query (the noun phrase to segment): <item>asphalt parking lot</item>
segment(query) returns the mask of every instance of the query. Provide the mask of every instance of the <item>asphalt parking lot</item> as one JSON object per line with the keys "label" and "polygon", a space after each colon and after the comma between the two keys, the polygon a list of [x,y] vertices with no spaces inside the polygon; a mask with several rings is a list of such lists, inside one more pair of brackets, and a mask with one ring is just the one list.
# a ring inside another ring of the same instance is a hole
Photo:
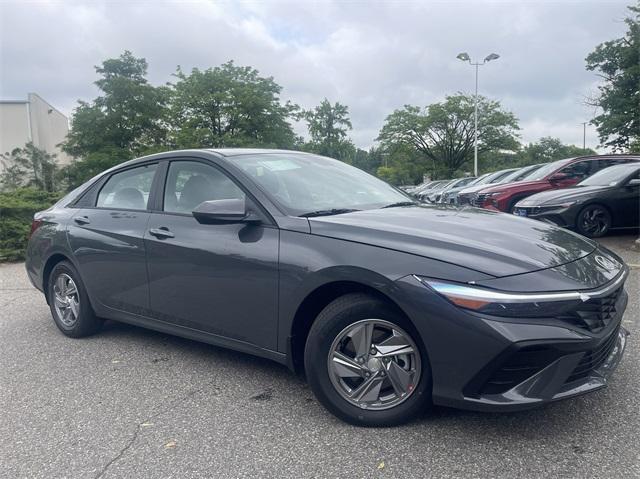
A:
{"label": "asphalt parking lot", "polygon": [[0,477],[105,477],[232,477],[363,477],[509,477],[640,477],[640,252],[630,250],[636,235],[606,237],[602,242],[634,265],[627,286],[631,301],[623,322],[631,332],[627,353],[608,389],[525,413],[485,414],[438,408],[410,424],[396,428],[366,429],[345,425],[321,408],[306,385],[280,365],[234,352],[117,323],[108,323],[100,335],[78,341],[65,338],[54,326],[43,296],[29,285],[22,264],[0,264]]}

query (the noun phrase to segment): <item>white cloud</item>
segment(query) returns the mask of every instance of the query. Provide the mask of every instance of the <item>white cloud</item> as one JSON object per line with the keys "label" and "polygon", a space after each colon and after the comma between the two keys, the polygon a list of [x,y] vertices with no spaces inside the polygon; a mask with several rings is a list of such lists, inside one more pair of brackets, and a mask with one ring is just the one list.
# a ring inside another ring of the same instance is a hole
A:
{"label": "white cloud", "polygon": [[[13,2],[0,3],[0,97],[21,98],[33,90],[69,114],[78,99],[92,99],[96,94],[94,65],[127,49],[148,59],[150,80],[157,84],[169,81],[178,63],[184,69],[212,67],[233,58],[237,64],[254,66],[283,86],[283,97],[308,108],[318,104],[324,97],[349,105],[354,129],[351,135],[358,146],[371,146],[387,114],[406,103],[423,105],[443,98],[446,94],[473,90],[473,69],[455,59],[457,52],[467,51],[476,59],[496,50],[502,58],[481,68],[480,93],[501,100],[521,121],[523,141],[532,141],[541,136],[556,136],[567,142],[582,144],[581,122],[590,119],[594,112],[584,106],[584,97],[595,90],[595,74],[584,69],[584,58],[599,42],[619,36],[624,31],[625,1],[593,2],[361,2],[211,2]],[[590,126],[587,145],[596,146],[598,137]]]}

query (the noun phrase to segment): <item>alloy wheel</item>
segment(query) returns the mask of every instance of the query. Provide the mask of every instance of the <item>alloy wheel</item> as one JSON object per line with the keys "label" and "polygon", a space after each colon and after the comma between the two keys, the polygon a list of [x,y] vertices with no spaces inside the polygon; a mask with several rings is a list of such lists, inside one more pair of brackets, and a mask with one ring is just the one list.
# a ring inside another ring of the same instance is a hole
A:
{"label": "alloy wheel", "polygon": [[382,410],[394,407],[408,399],[415,390],[421,375],[421,360],[419,350],[410,335],[396,325],[387,321],[376,319],[365,319],[357,322],[347,327],[337,335],[329,351],[328,364],[329,376],[336,391],[347,401],[363,409]]}
{"label": "alloy wheel", "polygon": [[54,299],[54,308],[59,319],[62,324],[67,327],[73,327],[78,320],[80,309],[80,302],[78,289],[73,279],[67,273],[61,273],[56,279],[53,287]]}
{"label": "alloy wheel", "polygon": [[591,236],[598,236],[602,234],[607,230],[609,226],[608,213],[600,207],[592,207],[584,211],[581,220],[581,230]]}

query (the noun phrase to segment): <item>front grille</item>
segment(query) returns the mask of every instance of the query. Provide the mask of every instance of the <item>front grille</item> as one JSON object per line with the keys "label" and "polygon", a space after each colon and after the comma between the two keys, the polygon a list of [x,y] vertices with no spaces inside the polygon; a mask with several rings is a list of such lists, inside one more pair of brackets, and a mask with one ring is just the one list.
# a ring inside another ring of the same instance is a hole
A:
{"label": "front grille", "polygon": [[465,205],[470,204],[470,195],[458,195],[458,204],[461,205]]}
{"label": "front grille", "polygon": [[616,304],[622,293],[623,288],[621,287],[607,296],[600,298],[593,298],[579,304],[575,310],[562,314],[558,319],[594,333],[601,331],[615,318],[617,313]]}
{"label": "front grille", "polygon": [[588,377],[591,373],[602,365],[611,353],[616,344],[619,332],[617,328],[602,344],[593,350],[586,352],[585,354],[572,373],[565,382],[568,383]]}
{"label": "front grille", "polygon": [[473,196],[471,200],[471,204],[475,207],[482,207],[484,204],[489,195],[487,194],[481,193]]}
{"label": "front grille", "polygon": [[481,394],[502,394],[535,374],[546,367],[553,361],[559,357],[559,353],[553,349],[545,346],[530,346],[521,349],[508,357],[504,363],[497,369],[493,373],[485,383],[481,390]]}

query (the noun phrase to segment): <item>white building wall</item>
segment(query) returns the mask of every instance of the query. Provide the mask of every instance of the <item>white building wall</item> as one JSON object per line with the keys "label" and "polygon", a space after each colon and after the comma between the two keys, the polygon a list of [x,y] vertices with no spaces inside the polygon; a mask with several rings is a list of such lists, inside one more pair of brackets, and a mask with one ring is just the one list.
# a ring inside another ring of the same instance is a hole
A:
{"label": "white building wall", "polygon": [[28,103],[24,101],[20,102],[4,102],[0,104],[0,155],[9,152],[16,148],[22,148],[27,142],[31,140],[29,110]]}
{"label": "white building wall", "polygon": [[[51,154],[55,154],[57,163],[62,166],[71,162],[71,157],[61,151],[58,145],[65,140],[69,130],[68,120],[63,114],[35,93],[29,93],[27,101],[0,101],[0,155],[9,152],[16,148],[23,148],[30,140],[37,147]],[[0,172],[3,167],[0,163]]]}

